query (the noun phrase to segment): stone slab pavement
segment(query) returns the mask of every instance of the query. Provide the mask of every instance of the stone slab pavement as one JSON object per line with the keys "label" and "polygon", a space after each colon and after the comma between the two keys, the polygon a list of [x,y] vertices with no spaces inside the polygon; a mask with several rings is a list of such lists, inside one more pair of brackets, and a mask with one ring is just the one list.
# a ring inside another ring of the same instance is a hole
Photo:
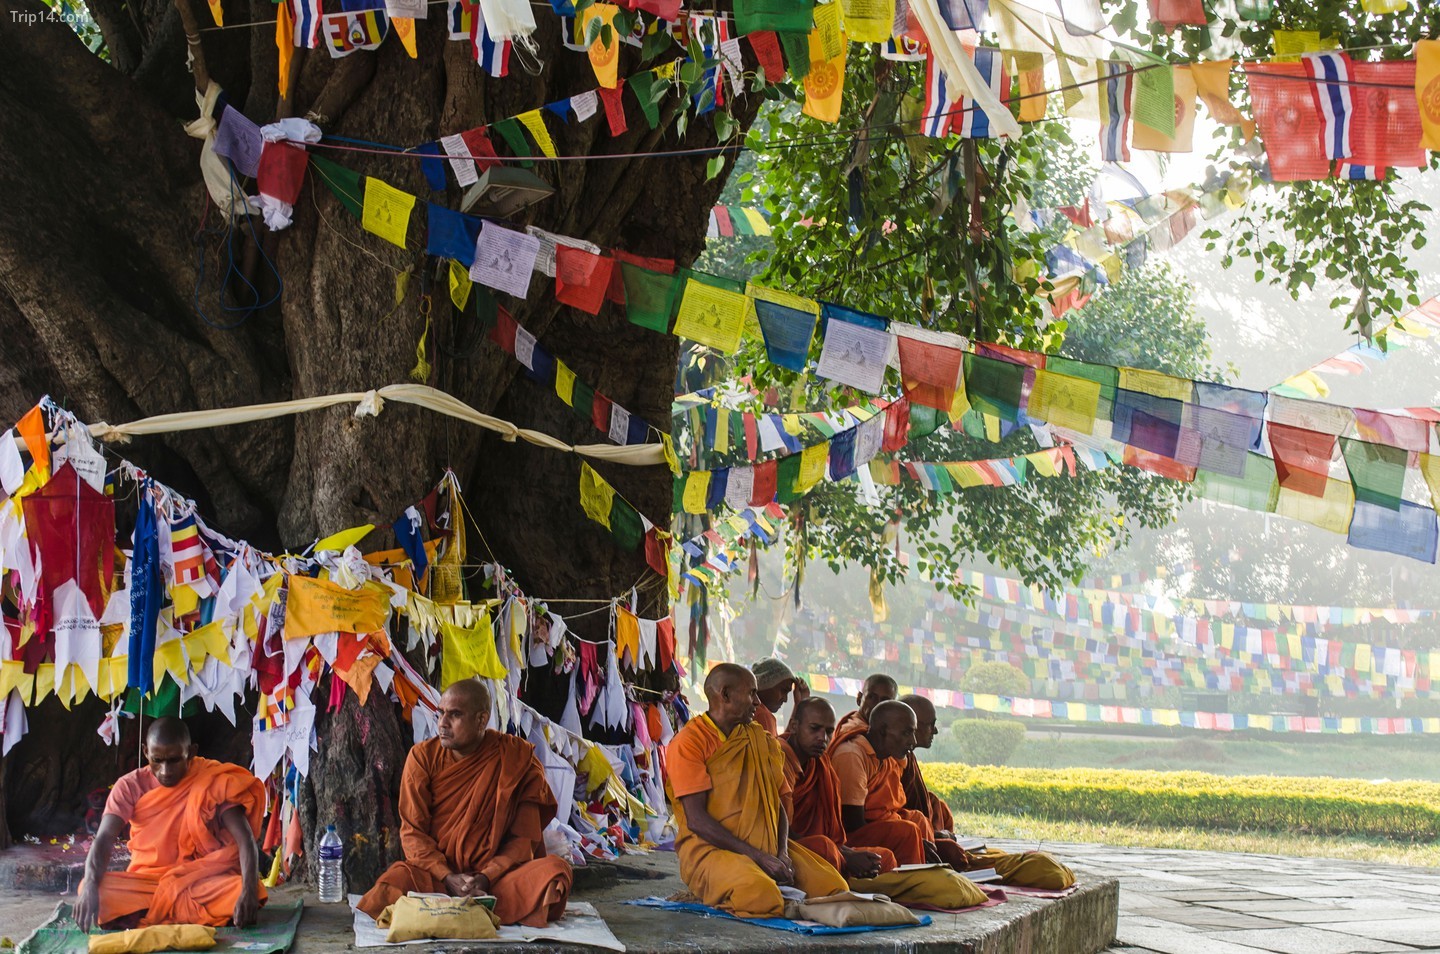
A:
{"label": "stone slab pavement", "polygon": [[1055,844],[1048,843],[1043,847],[1092,874],[1118,878],[1121,886],[1117,941],[1107,954],[1349,954],[1440,950],[1440,872],[1433,868],[1370,864],[1346,861],[1247,854]]}

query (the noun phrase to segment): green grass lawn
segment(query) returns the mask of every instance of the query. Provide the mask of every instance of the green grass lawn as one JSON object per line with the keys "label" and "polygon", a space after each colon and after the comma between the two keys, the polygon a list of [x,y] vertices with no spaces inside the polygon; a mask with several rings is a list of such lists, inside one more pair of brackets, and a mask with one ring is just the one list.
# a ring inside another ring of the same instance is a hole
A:
{"label": "green grass lawn", "polygon": [[[1196,770],[1223,775],[1274,775],[1403,780],[1440,781],[1440,740],[1352,738],[1333,741],[1216,740],[1212,738],[1150,739],[1118,738],[1077,738],[1031,734],[1027,737],[1006,764],[1011,767],[1054,768],[1118,768],[1166,771]],[[926,761],[943,762],[958,761],[961,756],[953,738],[942,732],[931,750],[920,753]]]}

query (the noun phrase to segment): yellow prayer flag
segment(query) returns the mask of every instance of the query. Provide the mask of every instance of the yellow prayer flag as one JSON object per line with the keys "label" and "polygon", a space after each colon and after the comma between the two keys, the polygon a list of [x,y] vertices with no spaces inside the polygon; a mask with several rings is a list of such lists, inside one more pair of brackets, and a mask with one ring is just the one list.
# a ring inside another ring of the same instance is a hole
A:
{"label": "yellow prayer flag", "polygon": [[313,548],[314,552],[327,551],[342,551],[357,544],[375,528],[373,524],[366,524],[338,532],[319,540]]}
{"label": "yellow prayer flag", "polygon": [[811,32],[809,40],[811,67],[804,80],[805,100],[802,109],[804,114],[821,121],[832,123],[837,122],[840,116],[843,92],[846,58],[846,51],[842,33],[838,54],[833,58],[827,59],[824,55],[825,39],[819,26],[819,11],[828,7],[817,7],[817,28]]}
{"label": "yellow prayer flag", "polygon": [[545,158],[556,158],[556,149],[544,122],[541,109],[535,109],[515,117],[529,130]]}
{"label": "yellow prayer flag", "polygon": [[1326,38],[1322,39],[1318,31],[1276,30],[1273,32],[1274,56],[1275,62],[1299,62],[1302,54],[1338,48],[1339,44],[1335,38]]}
{"label": "yellow prayer flag", "polygon": [[1337,534],[1346,534],[1353,514],[1354,502],[1354,489],[1350,481],[1327,478],[1324,496],[1315,496],[1284,487],[1279,488],[1275,511],[1278,515],[1300,520]]}
{"label": "yellow prayer flag", "polygon": [[1433,150],[1440,149],[1440,40],[1424,39],[1416,43],[1416,93],[1423,132],[1421,143],[1425,148]]}
{"label": "yellow prayer flag", "polygon": [[1007,51],[1006,56],[1011,76],[1015,78],[1018,97],[1018,121],[1029,123],[1044,119],[1047,111],[1047,99],[1044,75],[1045,55],[1037,52]]}
{"label": "yellow prayer flag", "polygon": [[496,649],[491,617],[483,611],[473,627],[466,628],[441,620],[442,650],[440,688],[443,691],[455,682],[479,676],[490,679],[503,679],[508,672],[500,660]]}
{"label": "yellow prayer flag", "polygon": [[57,695],[64,707],[69,710],[73,704],[81,702],[91,693],[91,687],[78,664],[73,662],[68,664],[57,690]]}
{"label": "yellow prayer flag", "polygon": [[561,361],[556,359],[556,381],[555,388],[557,396],[568,406],[574,407],[574,387],[576,379],[576,373]]}
{"label": "yellow prayer flag", "polygon": [[830,440],[819,443],[802,449],[799,471],[794,489],[798,493],[806,493],[824,478],[830,449]]}
{"label": "yellow prayer flag", "polygon": [[209,8],[211,12],[216,26],[223,26],[223,10],[221,0],[207,0]]}
{"label": "yellow prayer flag", "polygon": [[411,59],[417,59],[417,52],[414,22],[413,18],[392,17],[391,23],[402,45]]}
{"label": "yellow prayer flag", "polygon": [[276,31],[275,38],[277,50],[277,87],[279,95],[282,100],[287,97],[290,74],[295,46],[294,41],[294,19],[287,2],[282,2],[277,5]]}
{"label": "yellow prayer flag", "polygon": [[992,443],[998,443],[1001,439],[1001,423],[998,416],[988,414],[984,414],[983,418],[984,432],[986,440]]}
{"label": "yellow prayer flag", "polygon": [[179,585],[171,588],[170,593],[173,606],[174,616],[177,618],[185,616],[195,611],[198,606],[199,596],[193,588],[187,585]]}
{"label": "yellow prayer flag", "polygon": [[682,508],[685,513],[707,513],[707,501],[711,475],[709,470],[689,472],[685,480],[682,495]]}
{"label": "yellow prayer flag", "polygon": [[1177,377],[1160,372],[1121,367],[1119,371],[1118,383],[1120,388],[1164,398],[1189,402],[1192,398],[1194,385],[1192,380]]}
{"label": "yellow prayer flag", "polygon": [[675,335],[706,345],[726,354],[734,353],[739,346],[749,302],[743,294],[708,285],[693,278],[688,278],[673,332]]}
{"label": "yellow prayer flag", "polygon": [[460,262],[451,259],[449,263],[448,277],[450,297],[457,310],[464,310],[468,302],[473,287],[473,283],[469,275],[469,270]]}
{"label": "yellow prayer flag", "polygon": [[1049,478],[1057,475],[1058,467],[1056,452],[1052,449],[1047,449],[1025,455],[1026,459],[1030,464],[1041,476]]}
{"label": "yellow prayer flag", "polygon": [[182,640],[177,638],[156,645],[153,663],[153,684],[158,687],[167,672],[178,685],[189,685],[189,667]]}
{"label": "yellow prayer flag", "polygon": [[[1420,452],[1417,456],[1418,467],[1430,491],[1432,508],[1440,511],[1440,456]],[[1440,660],[1440,653],[1436,653],[1436,658]]]}
{"label": "yellow prayer flag", "polygon": [[741,211],[748,222],[756,236],[772,236],[772,230],[768,221],[760,211],[746,206]]}
{"label": "yellow prayer flag", "polygon": [[1132,123],[1132,146],[1138,149],[1160,152],[1175,153],[1191,152],[1193,148],[1193,135],[1196,112],[1197,84],[1188,66],[1175,66],[1172,72],[1175,117],[1173,134],[1168,136],[1163,132],[1140,122]]}
{"label": "yellow prayer flag", "polygon": [[588,463],[582,462],[580,485],[579,491],[582,508],[590,519],[609,529],[615,491]]}
{"label": "yellow prayer flag", "polygon": [[[590,34],[592,21],[599,21],[602,25],[601,32],[588,47],[588,56],[598,82],[603,88],[614,89],[618,82],[618,60],[621,38],[614,32],[613,21],[620,8],[614,4],[606,3],[593,3],[578,13],[575,22],[576,37],[581,43]],[[611,26],[609,43],[604,42],[603,26]]]}
{"label": "yellow prayer flag", "polygon": [[810,36],[820,39],[821,45],[818,51],[812,44],[811,49],[812,68],[816,61],[836,59],[844,54],[846,43],[842,22],[842,7],[840,2],[830,2],[816,5],[813,12],[814,26]]}
{"label": "yellow prayer flag", "polygon": [[350,590],[331,582],[289,573],[284,636],[286,640],[299,639],[329,632],[365,634],[383,630],[389,615],[388,589],[378,584],[368,583],[359,590]]}
{"label": "yellow prayer flag", "polygon": [[896,13],[896,0],[843,0],[843,14],[844,28],[851,41],[863,43],[885,43],[891,39]]}
{"label": "yellow prayer flag", "polygon": [[1365,12],[1376,15],[1380,15],[1404,11],[1408,6],[1408,0],[1361,0],[1361,5]]}
{"label": "yellow prayer flag", "polygon": [[977,469],[970,462],[955,462],[945,464],[945,468],[952,480],[962,488],[970,488],[985,485],[985,479]]}
{"label": "yellow prayer flag", "polygon": [[1246,140],[1254,136],[1255,126],[1253,119],[1246,118],[1232,102],[1230,92],[1230,82],[1234,60],[1207,61],[1190,64],[1190,74],[1196,85],[1198,95],[1205,104],[1212,118],[1219,124],[1241,126]]}
{"label": "yellow prayer flag", "polygon": [[1092,434],[1101,391],[1100,383],[1042,369],[1036,369],[1027,415],[1084,434]]}
{"label": "yellow prayer flag", "polygon": [[416,196],[391,186],[382,180],[367,176],[365,180],[365,187],[362,214],[362,228],[402,248],[406,246],[410,215],[416,200]]}

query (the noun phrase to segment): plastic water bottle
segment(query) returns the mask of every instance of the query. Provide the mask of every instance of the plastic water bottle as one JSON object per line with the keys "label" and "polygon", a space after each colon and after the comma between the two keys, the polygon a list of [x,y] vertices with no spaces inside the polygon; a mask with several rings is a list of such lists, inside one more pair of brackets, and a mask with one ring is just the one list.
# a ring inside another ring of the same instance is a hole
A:
{"label": "plastic water bottle", "polygon": [[344,877],[342,867],[344,848],[343,843],[333,824],[327,827],[318,849],[319,862],[318,877],[319,901],[323,903],[337,903],[344,900]]}

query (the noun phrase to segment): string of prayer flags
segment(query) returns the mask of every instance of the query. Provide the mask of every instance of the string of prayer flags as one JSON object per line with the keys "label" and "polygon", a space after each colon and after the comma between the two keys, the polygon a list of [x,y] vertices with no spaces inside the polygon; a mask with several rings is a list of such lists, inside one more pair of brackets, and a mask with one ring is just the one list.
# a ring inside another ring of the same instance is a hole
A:
{"label": "string of prayer flags", "polygon": [[[586,462],[581,463],[579,494],[582,508],[589,519],[605,528],[621,548],[628,550],[636,550],[645,537],[647,523],[633,506],[626,500]],[[649,532],[654,532],[652,524]]]}
{"label": "string of prayer flags", "polygon": [[716,205],[712,208],[707,229],[707,237],[756,236],[768,236],[772,234],[771,228],[762,211],[754,208],[735,206]]}

